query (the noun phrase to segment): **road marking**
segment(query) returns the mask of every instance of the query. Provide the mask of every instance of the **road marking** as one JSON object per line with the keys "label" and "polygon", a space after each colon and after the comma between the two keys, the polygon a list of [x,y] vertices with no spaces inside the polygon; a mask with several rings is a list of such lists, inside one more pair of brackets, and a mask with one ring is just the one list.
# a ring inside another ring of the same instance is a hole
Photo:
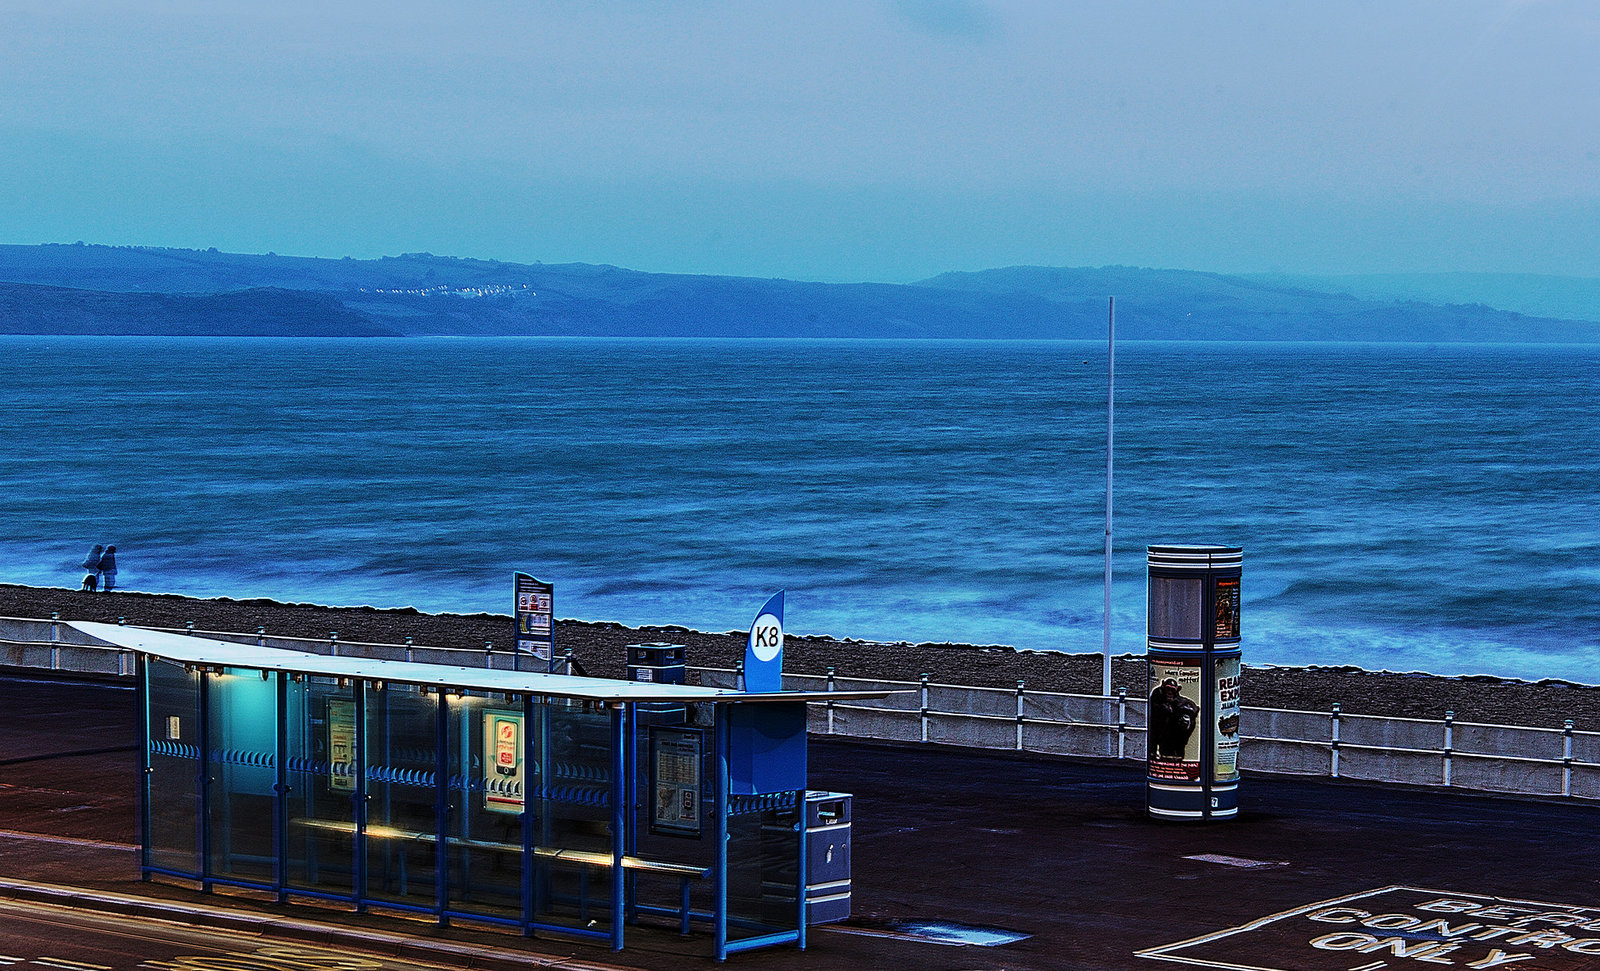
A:
{"label": "road marking", "polygon": [[1182,857],[1187,860],[1213,863],[1232,867],[1248,869],[1287,866],[1288,862],[1274,861],[1262,861],[1217,854],[1201,854]]}
{"label": "road marking", "polygon": [[57,836],[8,830],[0,830],[0,838],[15,840],[64,844],[100,848],[107,848],[133,851],[141,848],[136,844],[104,841],[98,840]]}
{"label": "road marking", "polygon": [[1393,964],[1391,958],[1476,969],[1525,966],[1543,971],[1594,971],[1600,952],[1600,907],[1513,899],[1484,894],[1390,886],[1313,903],[1191,939],[1134,953],[1141,957],[1229,971],[1378,971]]}

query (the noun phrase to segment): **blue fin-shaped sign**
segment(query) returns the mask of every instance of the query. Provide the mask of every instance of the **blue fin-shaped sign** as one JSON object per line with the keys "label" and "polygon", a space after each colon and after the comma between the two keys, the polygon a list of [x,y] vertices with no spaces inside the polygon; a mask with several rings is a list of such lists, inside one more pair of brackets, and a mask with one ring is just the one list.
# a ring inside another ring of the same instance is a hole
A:
{"label": "blue fin-shaped sign", "polygon": [[782,691],[784,591],[779,591],[766,602],[751,627],[744,665],[745,690],[752,692],[773,692]]}

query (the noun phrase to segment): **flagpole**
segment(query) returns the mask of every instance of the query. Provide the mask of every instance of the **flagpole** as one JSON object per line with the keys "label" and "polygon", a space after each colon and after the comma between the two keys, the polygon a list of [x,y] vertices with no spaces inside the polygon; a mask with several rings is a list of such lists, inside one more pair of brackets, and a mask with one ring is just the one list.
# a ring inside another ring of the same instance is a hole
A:
{"label": "flagpole", "polygon": [[1111,693],[1112,556],[1113,548],[1113,452],[1114,430],[1114,344],[1115,324],[1114,297],[1108,297],[1108,385],[1106,451],[1105,575],[1103,644],[1102,695],[1108,697]]}

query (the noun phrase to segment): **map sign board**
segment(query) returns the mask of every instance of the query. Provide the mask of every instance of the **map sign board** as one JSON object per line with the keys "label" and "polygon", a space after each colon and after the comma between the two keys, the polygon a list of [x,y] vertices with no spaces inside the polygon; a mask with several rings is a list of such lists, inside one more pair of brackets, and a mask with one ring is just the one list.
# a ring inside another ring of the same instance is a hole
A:
{"label": "map sign board", "polygon": [[1391,886],[1310,904],[1207,935],[1136,953],[1141,957],[1228,971],[1419,971],[1450,966],[1463,969],[1520,968],[1543,971],[1575,971],[1600,967],[1600,908],[1397,886]]}
{"label": "map sign board", "polygon": [[516,624],[515,645],[517,653],[531,655],[549,664],[554,654],[553,585],[540,582],[530,575],[518,572],[514,574],[514,615]]}

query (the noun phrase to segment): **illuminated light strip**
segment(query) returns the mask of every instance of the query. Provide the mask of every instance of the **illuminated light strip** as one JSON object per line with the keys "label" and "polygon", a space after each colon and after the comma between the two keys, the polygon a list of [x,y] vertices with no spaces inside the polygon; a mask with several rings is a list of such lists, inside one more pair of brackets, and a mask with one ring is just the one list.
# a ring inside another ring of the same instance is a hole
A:
{"label": "illuminated light strip", "polygon": [[64,969],[64,971],[112,971],[111,966],[107,966],[48,957],[34,958],[30,963],[55,968]]}

